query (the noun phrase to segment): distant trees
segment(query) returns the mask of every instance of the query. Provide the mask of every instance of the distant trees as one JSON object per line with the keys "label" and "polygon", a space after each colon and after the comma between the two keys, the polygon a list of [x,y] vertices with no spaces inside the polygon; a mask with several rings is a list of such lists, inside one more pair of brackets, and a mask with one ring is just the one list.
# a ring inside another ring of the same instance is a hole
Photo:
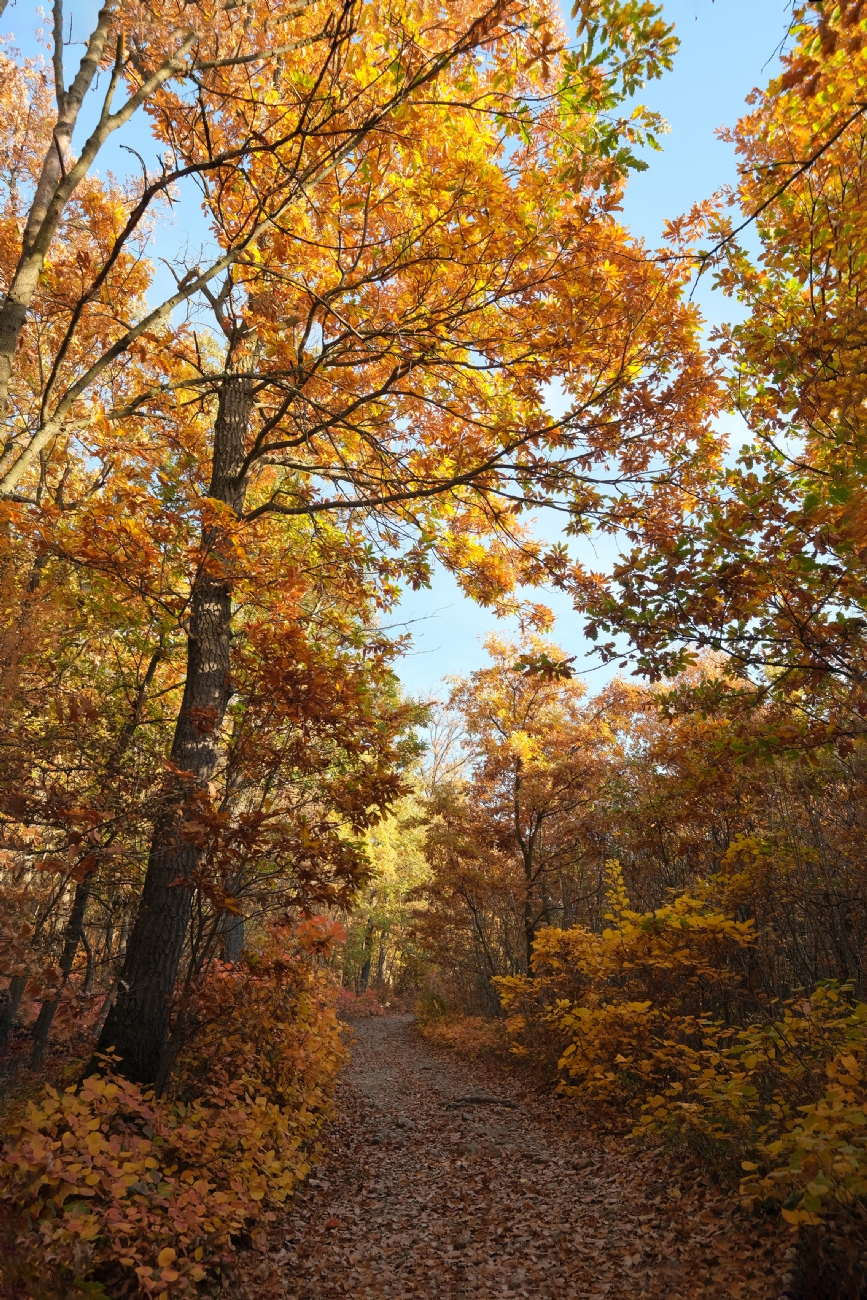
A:
{"label": "distant trees", "polygon": [[[458,684],[451,700],[465,719],[466,777],[439,785],[429,801],[425,848],[431,876],[419,891],[418,929],[446,1000],[471,1009],[496,1010],[491,978],[527,972],[546,928],[581,925],[598,934],[607,924],[606,863],[617,859],[632,906],[649,912],[688,890],[756,928],[756,940],[737,957],[743,978],[741,1014],[748,1015],[799,988],[830,978],[863,987],[867,946],[867,903],[862,866],[867,772],[861,744],[844,756],[832,748],[818,754],[778,753],[787,718],[782,706],[730,704],[720,664],[707,659],[672,691],[616,682],[588,700],[579,682],[556,674],[565,667],[559,648],[535,642],[522,647],[494,641],[491,665]],[[799,710],[791,708],[791,739],[800,735]]]}
{"label": "distant trees", "polygon": [[[466,786],[439,791],[431,808],[435,816],[428,847],[444,870],[457,869],[456,889],[469,888],[469,880],[459,884],[461,869],[505,882],[511,874],[511,922],[521,935],[521,962],[528,967],[537,930],[571,904],[571,895],[582,879],[588,819],[597,799],[603,764],[614,755],[604,751],[614,737],[605,713],[581,706],[585,686],[576,680],[559,651],[533,639],[521,652],[517,645],[491,638],[487,645],[493,663],[455,686],[449,704],[464,720],[463,742],[471,774]],[[493,961],[480,925],[477,935],[488,959]],[[467,840],[472,841],[475,860],[466,856]]]}

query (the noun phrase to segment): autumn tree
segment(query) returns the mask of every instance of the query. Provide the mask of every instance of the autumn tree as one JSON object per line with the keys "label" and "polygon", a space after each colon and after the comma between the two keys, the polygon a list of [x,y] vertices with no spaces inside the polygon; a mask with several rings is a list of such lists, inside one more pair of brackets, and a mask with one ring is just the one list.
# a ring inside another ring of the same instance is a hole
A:
{"label": "autumn tree", "polygon": [[435,913],[424,922],[431,931],[458,907],[451,926],[470,931],[488,977],[516,969],[528,970],[538,929],[571,912],[582,890],[595,897],[600,889],[594,808],[617,760],[618,739],[612,726],[613,698],[606,708],[582,704],[585,689],[558,648],[535,638],[522,646],[490,637],[486,646],[492,663],[455,684],[449,706],[462,716],[469,774],[464,782],[445,784],[432,793],[427,848],[434,878],[422,891]]}
{"label": "autumn tree", "polygon": [[[745,318],[715,335],[716,355],[728,374],[728,404],[749,432],[739,457],[698,494],[684,496],[664,534],[632,532],[634,548],[617,567],[609,590],[593,603],[591,633],[626,632],[636,650],[636,667],[653,675],[675,674],[704,647],[723,652],[740,678],[751,677],[761,690],[797,695],[805,711],[802,729],[811,744],[828,737],[829,724],[846,738],[862,731],[866,578],[864,566],[864,491],[863,266],[865,251],[865,131],[863,95],[865,11],[859,3],[837,6],[803,5],[796,8],[793,45],[766,91],[754,94],[748,114],[727,134],[739,154],[738,218],[713,219],[695,256],[703,275],[715,274],[724,292],[736,300]],[[741,231],[754,225],[761,248],[756,258],[741,241]]]}
{"label": "autumn tree", "polygon": [[[623,100],[668,63],[674,40],[654,9],[630,3],[581,8],[578,47],[569,52],[553,11],[501,5],[438,10],[316,5],[273,13],[251,6],[195,12],[108,7],[102,11],[72,94],[55,59],[57,110],[53,119],[38,81],[45,152],[9,200],[6,316],[10,428],[0,489],[48,550],[57,546],[52,512],[60,506],[69,556],[162,605],[187,642],[184,684],[168,756],[173,774],[155,819],[150,861],[118,991],[102,1036],[136,1079],[155,1078],[168,1032],[171,1003],[208,838],[198,827],[216,813],[210,788],[223,763],[242,632],[270,615],[281,580],[273,566],[296,519],[317,536],[329,515],[338,523],[331,574],[375,573],[387,602],[398,578],[424,582],[437,553],[481,600],[504,601],[515,581],[565,571],[566,552],[534,543],[521,527],[521,510],[551,500],[572,511],[578,529],[621,508],[625,486],[652,499],[661,454],[675,449],[684,475],[711,451],[705,421],[715,402],[697,343],[695,314],[680,302],[681,269],[645,259],[613,215],[636,147],[655,126],[651,115],[623,112]],[[198,182],[219,248],[206,263],[176,264],[177,290],[158,306],[144,300],[147,269],[136,246],[153,203],[186,180]],[[111,193],[87,176],[99,147],[143,103],[165,159],[160,173]],[[57,169],[82,94],[108,62],[109,99],[77,159]],[[67,232],[83,237],[76,206],[87,194],[105,209],[98,242],[80,253],[78,279],[58,274]],[[546,384],[559,378],[573,405],[555,422],[544,413]],[[176,308],[196,297],[214,324],[177,323]],[[181,560],[168,597],[161,547]],[[591,470],[598,460],[611,466],[609,488]],[[111,107],[122,83],[129,94],[122,111]],[[132,273],[140,277],[137,300],[124,291]],[[39,296],[55,275],[57,300]]]}
{"label": "autumn tree", "polygon": [[[164,808],[176,778],[164,767],[184,678],[183,644],[162,601],[170,601],[173,573],[165,549],[158,555],[166,586],[133,601],[129,590],[96,571],[96,548],[84,573],[57,549],[42,567],[38,591],[40,622],[16,662],[17,685],[7,710],[0,781],[4,852],[0,900],[5,936],[3,966],[13,983],[4,1010],[7,1023],[15,1020],[25,983],[45,1003],[34,1030],[34,1062],[40,1056],[58,1009],[62,1039],[75,1008],[90,1026],[113,989],[137,908],[152,823]],[[396,649],[372,626],[361,588],[353,596],[345,572],[338,599],[328,592],[324,556],[296,532],[283,543],[297,552],[303,541],[306,568],[284,569],[284,582],[271,592],[270,617],[261,591],[250,619],[239,587],[237,613],[246,630],[236,654],[234,692],[219,766],[208,803],[189,797],[186,830],[201,852],[179,1002],[174,1005],[173,1052],[187,1035],[181,1008],[214,955],[236,960],[246,931],[255,940],[269,918],[347,904],[367,869],[365,832],[403,788],[401,773],[417,748],[408,730],[417,712],[401,701],[389,666]],[[86,965],[71,979],[78,946],[85,949]],[[108,528],[92,544],[114,540]]]}
{"label": "autumn tree", "polygon": [[[342,955],[342,975],[344,986],[359,995],[373,989],[380,997],[415,993],[423,962],[422,952],[415,936],[415,892],[427,877],[428,869],[424,854],[424,817],[417,788],[393,805],[388,815],[368,832],[367,843],[371,876],[353,902],[351,913],[342,920],[348,932]],[[414,771],[406,775],[416,784],[418,775]]]}
{"label": "autumn tree", "polygon": [[[520,656],[515,647],[461,685],[456,693],[467,720],[471,767],[464,781],[442,782],[427,802],[426,851],[431,876],[417,892],[424,905],[416,918],[434,983],[460,1010],[496,1012],[490,979],[527,973],[524,901],[530,892],[533,953],[544,949],[549,928],[599,935],[609,926],[611,862],[633,908],[649,915],[681,896],[702,900],[708,908],[756,926],[752,941],[726,958],[740,991],[727,997],[726,1015],[747,1019],[798,990],[828,979],[863,987],[867,902],[864,888],[865,760],[863,740],[843,755],[833,746],[803,754],[798,702],[732,695],[732,681],[721,658],[706,656],[677,683],[647,686],[616,679],[589,700],[578,682],[526,673],[528,663],[555,672],[563,663],[558,651]],[[771,735],[788,736],[787,746],[760,742]],[[537,878],[528,889],[527,863]]]}
{"label": "autumn tree", "polygon": [[[764,1000],[788,996],[825,978],[863,985],[867,900],[863,886],[864,742],[843,755],[834,746],[804,750],[800,700],[756,699],[754,693],[739,694],[721,658],[706,656],[676,686],[615,683],[601,694],[617,690],[620,755],[615,774],[597,800],[598,852],[619,861],[630,900],[643,912],[660,907],[678,893],[708,891],[715,905],[742,921],[756,921],[756,941],[740,955],[743,998],[739,1014],[749,1017]],[[598,928],[599,918],[585,912],[580,921]]]}

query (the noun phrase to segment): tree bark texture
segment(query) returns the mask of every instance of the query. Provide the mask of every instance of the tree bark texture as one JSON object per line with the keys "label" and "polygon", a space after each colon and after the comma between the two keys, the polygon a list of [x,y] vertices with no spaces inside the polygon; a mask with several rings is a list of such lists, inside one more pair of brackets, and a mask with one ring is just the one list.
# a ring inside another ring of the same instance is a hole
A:
{"label": "tree bark texture", "polygon": [[225,962],[232,963],[239,962],[243,954],[245,939],[245,921],[243,915],[224,913],[221,929],[221,937],[222,957]]}
{"label": "tree bark texture", "polygon": [[[77,884],[64,938],[64,946],[60,963],[63,987],[67,983],[83,933],[84,916],[91,890],[92,876],[88,875]],[[36,1070],[40,1067],[58,1004],[57,1000],[43,1002],[34,1027],[34,1038],[29,1067]]]}
{"label": "tree bark texture", "polygon": [[[173,996],[187,936],[192,897],[192,879],[200,863],[201,851],[184,833],[185,812],[211,779],[218,761],[222,727],[231,693],[230,648],[232,599],[230,578],[221,570],[219,538],[212,527],[203,528],[201,559],[192,590],[185,687],[170,754],[171,764],[185,775],[174,777],[163,811],[156,820],[139,910],[131,932],[115,1000],[107,1016],[97,1048],[120,1057],[119,1070],[133,1081],[148,1084],[156,1080],[169,1031]],[[223,382],[214,429],[214,452],[210,497],[225,503],[239,516],[243,508],[245,485],[241,476],[247,430],[253,404],[253,383],[247,375],[238,372]]]}
{"label": "tree bark texture", "polygon": [[10,1031],[16,1023],[27,982],[27,975],[16,975],[11,978],[6,1000],[0,1006],[0,1051],[5,1047]]}

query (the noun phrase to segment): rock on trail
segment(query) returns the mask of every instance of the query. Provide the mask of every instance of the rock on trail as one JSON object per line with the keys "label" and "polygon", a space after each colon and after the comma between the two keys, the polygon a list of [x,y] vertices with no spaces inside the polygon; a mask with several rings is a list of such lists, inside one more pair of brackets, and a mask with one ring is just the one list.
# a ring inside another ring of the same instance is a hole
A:
{"label": "rock on trail", "polygon": [[340,1088],[340,1116],[328,1133],[329,1155],[296,1195],[288,1215],[272,1237],[283,1241],[262,1267],[269,1279],[269,1293],[295,1300],[329,1300],[333,1297],[523,1297],[585,1300],[725,1297],[779,1300],[788,1293],[790,1244],[775,1227],[761,1231],[752,1220],[733,1216],[728,1200],[687,1176],[650,1153],[635,1154],[628,1143],[586,1132],[550,1095],[539,1094],[512,1073],[466,1061],[424,1043],[407,1015],[357,1022],[352,1059]]}

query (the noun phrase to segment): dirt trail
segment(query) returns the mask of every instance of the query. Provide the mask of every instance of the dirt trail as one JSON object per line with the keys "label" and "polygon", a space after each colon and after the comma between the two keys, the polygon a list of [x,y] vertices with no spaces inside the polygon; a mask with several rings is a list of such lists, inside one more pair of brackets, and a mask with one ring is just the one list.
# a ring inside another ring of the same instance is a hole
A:
{"label": "dirt trail", "polygon": [[[535,1092],[510,1073],[469,1063],[423,1042],[408,1016],[358,1022],[352,1060],[341,1088],[340,1117],[329,1134],[329,1156],[296,1197],[275,1259],[287,1299],[328,1300],[332,1297],[522,1297],[591,1300],[721,1297],[779,1299],[788,1295],[790,1248],[775,1228],[761,1234],[751,1222],[733,1217],[717,1193],[679,1181],[675,1170],[664,1181],[652,1156],[625,1152],[625,1144],[576,1130],[557,1102]],[[494,1097],[513,1105],[500,1105],[470,1098]]]}

